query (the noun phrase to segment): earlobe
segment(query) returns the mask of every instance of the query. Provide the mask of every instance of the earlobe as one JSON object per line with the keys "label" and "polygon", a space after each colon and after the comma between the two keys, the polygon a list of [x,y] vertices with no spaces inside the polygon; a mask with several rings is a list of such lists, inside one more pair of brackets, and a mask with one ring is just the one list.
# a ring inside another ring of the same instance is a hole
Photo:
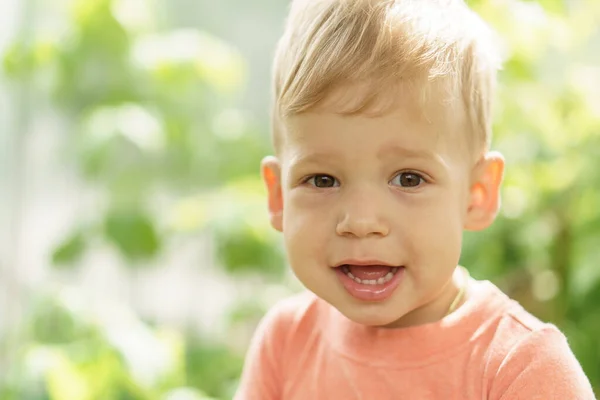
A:
{"label": "earlobe", "polygon": [[283,231],[283,199],[281,183],[281,169],[279,161],[276,157],[268,156],[261,161],[261,171],[262,177],[268,192],[268,207],[271,224],[275,230]]}
{"label": "earlobe", "polygon": [[500,207],[500,189],[503,178],[504,170],[504,158],[499,152],[488,152],[482,159],[475,168],[474,172],[474,180],[470,189],[470,197],[465,224],[465,229],[470,230],[481,230],[486,228],[493,222],[496,217]]}

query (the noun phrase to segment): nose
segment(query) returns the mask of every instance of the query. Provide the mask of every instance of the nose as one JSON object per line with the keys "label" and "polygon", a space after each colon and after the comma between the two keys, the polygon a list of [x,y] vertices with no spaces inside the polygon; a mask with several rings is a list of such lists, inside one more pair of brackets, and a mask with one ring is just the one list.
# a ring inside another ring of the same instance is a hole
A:
{"label": "nose", "polygon": [[339,236],[360,238],[375,237],[384,237],[389,234],[390,228],[383,215],[384,208],[382,204],[376,200],[375,196],[362,193],[352,197],[343,202],[344,206],[336,227],[336,232]]}

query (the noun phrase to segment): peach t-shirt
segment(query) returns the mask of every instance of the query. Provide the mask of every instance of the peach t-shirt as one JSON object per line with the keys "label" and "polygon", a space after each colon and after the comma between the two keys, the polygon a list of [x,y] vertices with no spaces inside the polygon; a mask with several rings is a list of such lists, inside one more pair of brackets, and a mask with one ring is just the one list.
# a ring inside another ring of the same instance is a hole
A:
{"label": "peach t-shirt", "polygon": [[455,312],[434,323],[399,329],[387,329],[362,326],[347,319],[334,308],[311,293],[305,293],[283,301],[274,307],[263,319],[250,346],[236,400],[320,400],[387,399],[500,400],[532,399],[589,400],[595,398],[589,382],[569,347],[566,338],[555,326],[541,322],[504,294],[490,282],[471,280],[468,300]]}

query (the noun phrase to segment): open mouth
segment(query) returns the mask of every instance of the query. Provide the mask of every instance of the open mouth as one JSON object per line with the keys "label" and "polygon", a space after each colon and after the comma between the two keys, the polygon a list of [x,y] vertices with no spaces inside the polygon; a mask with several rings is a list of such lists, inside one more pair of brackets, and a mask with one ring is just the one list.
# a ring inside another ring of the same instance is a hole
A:
{"label": "open mouth", "polygon": [[404,274],[405,267],[401,266],[377,265],[361,265],[343,264],[336,268],[335,271],[342,284],[349,294],[360,300],[367,301],[382,301],[388,298],[392,294],[394,290],[401,282],[401,278]]}
{"label": "open mouth", "polygon": [[339,268],[351,279],[360,284],[371,285],[384,284],[392,280],[400,267],[378,266],[380,265],[368,266],[361,266],[344,264]]}

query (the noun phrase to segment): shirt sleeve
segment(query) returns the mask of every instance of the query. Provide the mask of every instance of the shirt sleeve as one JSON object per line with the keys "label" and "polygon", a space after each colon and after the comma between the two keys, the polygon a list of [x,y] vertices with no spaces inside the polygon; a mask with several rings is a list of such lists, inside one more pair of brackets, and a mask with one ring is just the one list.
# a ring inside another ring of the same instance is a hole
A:
{"label": "shirt sleeve", "polygon": [[259,324],[252,339],[247,353],[241,378],[234,400],[279,400],[282,396],[282,387],[283,375],[281,358],[284,348],[286,325],[283,312],[278,306],[268,312]]}
{"label": "shirt sleeve", "polygon": [[512,348],[500,366],[492,384],[489,399],[494,400],[559,400],[596,400],[590,383],[576,358],[569,347],[565,336],[555,326],[548,326],[531,333]]}

